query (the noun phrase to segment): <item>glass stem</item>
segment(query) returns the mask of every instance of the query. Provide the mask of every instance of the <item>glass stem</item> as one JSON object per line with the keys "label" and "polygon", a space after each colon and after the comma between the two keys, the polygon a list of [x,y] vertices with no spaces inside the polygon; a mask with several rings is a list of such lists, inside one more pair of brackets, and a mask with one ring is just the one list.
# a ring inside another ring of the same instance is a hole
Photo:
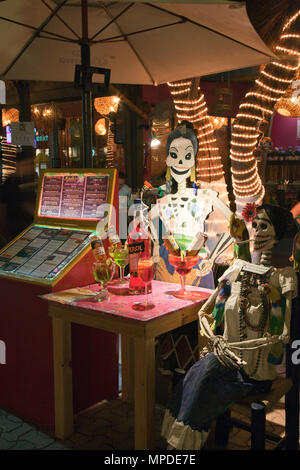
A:
{"label": "glass stem", "polygon": [[120,281],[123,281],[124,277],[124,271],[125,267],[123,266],[121,266],[120,269]]}
{"label": "glass stem", "polygon": [[148,304],[148,291],[147,287],[148,285],[149,284],[145,283],[145,292],[146,300],[145,305],[147,308]]}
{"label": "glass stem", "polygon": [[185,292],[186,276],[182,276],[181,274],[180,278],[181,282],[181,293],[184,293]]}

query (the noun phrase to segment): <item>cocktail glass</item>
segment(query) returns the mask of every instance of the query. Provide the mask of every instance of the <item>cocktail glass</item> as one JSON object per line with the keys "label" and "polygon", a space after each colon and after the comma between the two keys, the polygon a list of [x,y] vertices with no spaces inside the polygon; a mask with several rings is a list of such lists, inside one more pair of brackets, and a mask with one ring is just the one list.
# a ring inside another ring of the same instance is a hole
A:
{"label": "cocktail glass", "polygon": [[182,299],[191,299],[195,296],[193,294],[186,290],[185,286],[186,282],[186,276],[199,261],[199,255],[193,256],[187,256],[183,254],[179,255],[179,256],[169,253],[169,263],[175,268],[176,272],[180,275],[181,285],[181,289],[172,295]]}
{"label": "cocktail glass", "polygon": [[121,248],[110,248],[109,250],[109,254],[112,258],[117,266],[119,267],[119,271],[120,275],[119,280],[118,279],[117,284],[123,284],[127,282],[124,278],[124,274],[125,268],[129,261],[128,247],[123,247]]}
{"label": "cocktail glass", "polygon": [[93,271],[94,277],[96,281],[100,286],[98,294],[96,296],[98,301],[100,302],[107,299],[109,295],[108,293],[107,286],[109,282],[113,278],[115,271],[115,266],[111,259],[106,259],[106,262],[93,262]]}
{"label": "cocktail glass", "polygon": [[194,236],[190,236],[182,233],[174,233],[174,237],[181,251],[181,252],[185,252],[188,248],[193,240],[194,240]]}
{"label": "cocktail glass", "polygon": [[132,305],[134,309],[142,311],[149,310],[155,307],[153,303],[148,301],[148,285],[153,279],[155,275],[155,266],[153,261],[150,257],[140,258],[138,262],[138,276],[145,284],[145,290],[146,302],[138,302]]}

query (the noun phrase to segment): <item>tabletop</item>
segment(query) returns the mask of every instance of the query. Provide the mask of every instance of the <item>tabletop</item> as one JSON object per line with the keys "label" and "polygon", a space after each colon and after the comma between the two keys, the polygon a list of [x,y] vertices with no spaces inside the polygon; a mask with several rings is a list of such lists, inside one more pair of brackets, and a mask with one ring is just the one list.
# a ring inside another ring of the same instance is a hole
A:
{"label": "tabletop", "polygon": [[70,289],[40,296],[52,304],[66,304],[70,307],[82,310],[105,313],[117,317],[139,322],[147,322],[172,313],[176,311],[180,311],[197,304],[201,305],[211,294],[213,290],[204,288],[194,287],[188,287],[187,290],[193,291],[193,300],[187,300],[174,297],[173,293],[179,290],[180,286],[177,284],[160,281],[152,281],[152,293],[148,295],[148,300],[156,305],[150,310],[142,311],[134,309],[134,304],[138,302],[143,302],[147,299],[145,295],[130,295],[127,287],[120,289],[113,284],[110,288],[109,298],[99,303],[95,298],[95,294],[99,289],[99,284],[94,284],[83,287]]}

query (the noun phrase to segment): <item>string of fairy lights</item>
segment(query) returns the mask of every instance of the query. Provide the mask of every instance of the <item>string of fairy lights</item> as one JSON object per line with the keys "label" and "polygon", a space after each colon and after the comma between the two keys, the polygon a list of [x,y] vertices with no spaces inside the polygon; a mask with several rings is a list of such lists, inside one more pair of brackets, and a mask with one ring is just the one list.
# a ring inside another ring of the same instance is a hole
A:
{"label": "string of fairy lights", "polygon": [[262,123],[268,122],[272,116],[275,104],[285,94],[286,90],[293,80],[299,66],[300,48],[300,35],[296,33],[300,28],[300,9],[285,22],[278,41],[273,49],[279,58],[263,66],[252,90],[246,94],[245,98],[241,104],[233,126],[230,154],[231,161],[232,183],[239,213],[245,204],[250,201],[260,204],[264,197],[265,191],[258,172],[257,162],[253,153],[261,133],[260,127]]}

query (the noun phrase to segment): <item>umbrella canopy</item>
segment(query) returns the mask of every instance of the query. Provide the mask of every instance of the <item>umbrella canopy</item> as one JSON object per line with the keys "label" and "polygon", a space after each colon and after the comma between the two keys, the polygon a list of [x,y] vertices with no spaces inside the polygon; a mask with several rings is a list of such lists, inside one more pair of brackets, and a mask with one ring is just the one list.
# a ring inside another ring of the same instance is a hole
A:
{"label": "umbrella canopy", "polygon": [[[268,62],[274,56],[255,31],[248,18],[244,5],[221,0],[211,3],[194,2],[190,3],[164,2],[141,3],[88,1],[88,13],[86,22],[82,22],[81,0],[1,0],[0,5],[0,77],[7,79],[62,81],[74,81],[74,66],[81,63],[81,48],[83,43],[91,46],[91,66],[111,69],[111,82],[131,84],[156,84],[252,66]],[[103,80],[95,75],[94,81]]]}

